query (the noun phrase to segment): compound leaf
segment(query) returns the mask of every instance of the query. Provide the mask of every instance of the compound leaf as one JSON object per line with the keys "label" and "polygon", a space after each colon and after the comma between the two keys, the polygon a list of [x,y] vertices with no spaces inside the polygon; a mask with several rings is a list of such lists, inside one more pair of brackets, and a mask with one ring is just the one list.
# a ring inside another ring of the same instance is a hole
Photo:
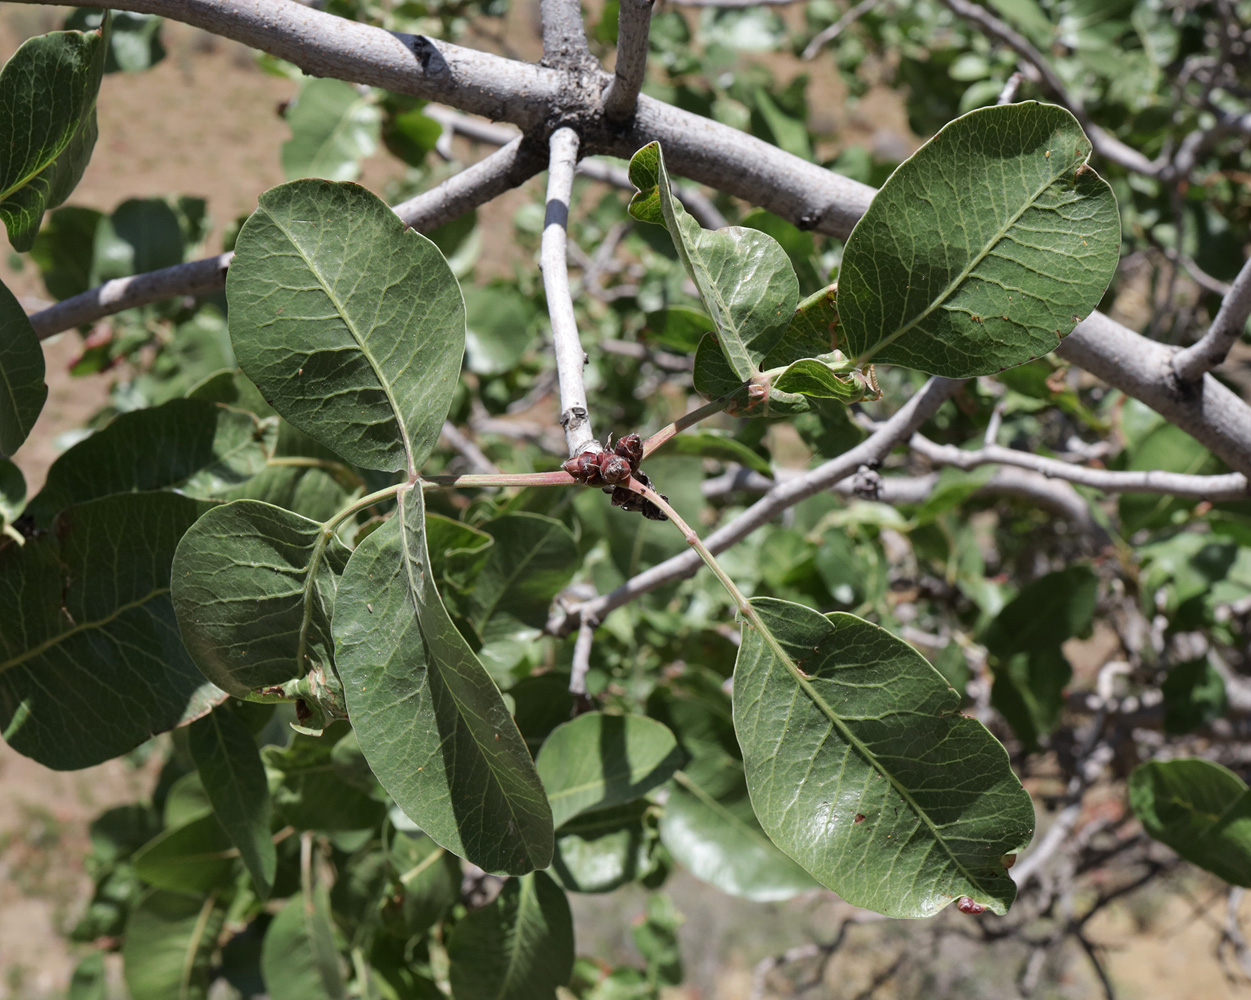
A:
{"label": "compound leaf", "polygon": [[773,841],[818,880],[852,903],[895,917],[929,917],[962,895],[1003,914],[1015,896],[1015,888],[1003,858],[1024,848],[1033,834],[1032,802],[1010,769],[1006,751],[977,721],[959,714],[959,696],[919,653],[884,630],[848,614],[823,615],[800,605],[763,597],[752,601],[768,633],[746,624],[734,677],[734,717],[754,812]]}
{"label": "compound leaf", "polygon": [[1092,146],[1074,117],[1060,106],[1026,103],[977,109],[948,124],[890,176],[848,239],[840,271],[838,299],[845,353],[855,359],[903,365],[933,374],[958,377],[992,374],[1050,352],[1098,304],[1116,269],[1120,240],[1119,214],[1111,188],[1087,165]]}

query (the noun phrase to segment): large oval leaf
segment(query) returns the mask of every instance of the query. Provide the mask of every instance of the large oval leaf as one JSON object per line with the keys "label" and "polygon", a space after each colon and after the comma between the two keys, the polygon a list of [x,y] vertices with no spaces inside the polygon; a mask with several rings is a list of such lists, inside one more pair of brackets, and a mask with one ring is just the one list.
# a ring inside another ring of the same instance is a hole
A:
{"label": "large oval leaf", "polygon": [[683,756],[672,733],[661,723],[643,716],[613,716],[591,711],[559,726],[548,736],[539,754],[536,765],[551,804],[554,825],[559,828],[568,820],[589,809],[603,809],[631,801],[669,780],[680,764]]}
{"label": "large oval leaf", "polygon": [[848,239],[839,275],[838,303],[846,354],[860,360],[899,364],[933,374],[956,377],[991,374],[1050,352],[1097,305],[1116,268],[1120,241],[1119,215],[1111,188],[1086,164],[1092,147],[1073,115],[1058,106],[1027,103],[978,109],[948,124],[889,177]]}
{"label": "large oval leaf", "polygon": [[358,185],[301,179],[267,191],[240,232],[227,281],[230,333],[239,364],[275,408],[297,426],[349,461],[366,468],[388,471],[405,469],[414,475],[437,441],[458,377],[465,345],[465,309],[459,286],[437,246],[405,226],[381,200]]}
{"label": "large oval leaf", "polygon": [[302,676],[316,667],[329,675],[333,661],[330,621],[337,578],[347,563],[349,552],[324,524],[258,501],[241,500],[215,507],[191,527],[179,545],[173,561],[173,601],[184,643],[202,672],[222,688],[239,697]]}
{"label": "large oval leaf", "polygon": [[1136,769],[1130,778],[1129,795],[1131,807],[1150,836],[1168,845],[1184,858],[1235,885],[1251,886],[1251,790],[1237,775],[1216,763],[1197,758],[1147,762]]}
{"label": "large oval leaf", "polygon": [[572,918],[566,896],[544,872],[537,872],[520,879],[509,880],[493,904],[470,914],[457,923],[448,944],[449,974],[454,996],[480,1000],[554,1000],[557,987],[566,985],[573,971],[574,939]]}
{"label": "large oval leaf", "polygon": [[316,177],[337,181],[355,180],[360,175],[361,161],[376,152],[381,132],[381,112],[368,91],[363,95],[349,83],[329,78],[311,78],[304,81],[297,96],[288,107],[285,117],[293,135],[282,146],[282,164],[287,180]]}
{"label": "large oval leaf", "polygon": [[55,531],[21,545],[0,539],[0,607],[4,608],[4,627],[0,629],[0,732],[16,750],[56,769],[83,768],[123,754],[156,734],[198,717],[225,695],[204,680],[180,642],[170,600],[170,567],[177,542],[203,508],[202,503],[167,492],[109,496],[68,509],[57,519]]}
{"label": "large oval leaf", "polygon": [[0,456],[12,455],[26,440],[46,401],[48,390],[45,380],[45,364],[41,345],[27,316],[14,294],[0,282],[0,329],[5,333],[0,339]]}
{"label": "large oval leaf", "polygon": [[1006,751],[979,722],[959,714],[959,696],[921,655],[886,631],[845,613],[823,616],[807,607],[764,597],[752,601],[769,634],[745,624],[734,679],[734,716],[754,812],[773,841],[811,874],[849,902],[895,917],[928,917],[962,895],[1003,914],[1015,896],[1015,886],[1005,867],[1004,856],[1024,849],[1033,833],[1032,801],[1010,769]]}
{"label": "large oval leaf", "polygon": [[789,258],[775,239],[757,230],[737,226],[714,231],[702,229],[671,194],[669,179],[659,144],[654,142],[640,149],[630,161],[630,181],[639,189],[628,209],[636,219],[665,226],[717,329],[716,341],[729,367],[744,383],[760,372],[760,363],[786,331],[799,299],[799,284]]}
{"label": "large oval leaf", "polygon": [[333,623],[338,667],[352,724],[371,768],[402,810],[436,842],[488,871],[518,875],[550,864],[553,847],[552,815],[530,755],[498,689],[451,620],[435,588],[425,541],[423,500],[420,486],[401,492],[395,516],[358,545],[340,582]]}
{"label": "large oval leaf", "polygon": [[32,247],[44,211],[63,203],[83,175],[97,137],[96,102],[107,53],[107,22],[98,31],[57,31],[27,40],[0,72],[0,141],[0,212],[14,249],[24,253]]}

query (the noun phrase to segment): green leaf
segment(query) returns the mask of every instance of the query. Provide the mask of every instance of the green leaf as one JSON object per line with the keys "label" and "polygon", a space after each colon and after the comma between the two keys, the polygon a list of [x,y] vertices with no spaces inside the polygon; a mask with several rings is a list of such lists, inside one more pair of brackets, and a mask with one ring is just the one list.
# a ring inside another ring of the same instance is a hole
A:
{"label": "green leaf", "polygon": [[190,497],[215,498],[264,470],[278,432],[274,422],[265,423],[246,412],[197,399],[175,399],[163,404],[119,415],[111,424],[65,451],[50,467],[44,489],[31,501],[30,512],[38,524],[45,525],[60,511],[73,504],[113,494],[172,489]]}
{"label": "green leaf", "polygon": [[0,341],[0,457],[12,455],[27,438],[46,401],[48,388],[45,382],[45,362],[40,342],[23,308],[10,290],[0,282],[0,328],[5,332]]}
{"label": "green leaf", "polygon": [[165,198],[126,199],[110,216],[100,219],[95,229],[90,280],[93,285],[108,280],[180,264],[185,258],[185,243],[183,225],[173,205]]}
{"label": "green leaf", "polygon": [[246,724],[233,711],[219,705],[207,716],[193,723],[189,730],[189,748],[218,821],[238,849],[259,896],[263,899],[268,897],[276,873],[277,855],[271,833],[272,806],[264,767],[261,762],[256,742]]}
{"label": "green leaf", "polygon": [[773,471],[769,461],[747,445],[723,431],[706,430],[702,431],[688,431],[673,438],[666,446],[666,454],[694,456],[716,459],[721,461],[736,462],[762,474],[771,476]]}
{"label": "green leaf", "polygon": [[863,375],[845,363],[830,363],[814,358],[806,358],[794,362],[773,380],[772,388],[778,392],[838,400],[845,403],[855,402],[863,398],[868,390],[868,384]]}
{"label": "green leaf", "polygon": [[929,917],[962,895],[1003,914],[1015,896],[1015,886],[1004,866],[1004,856],[1024,849],[1033,832],[1032,801],[1011,771],[1005,749],[976,721],[959,714],[960,698],[918,652],[884,630],[845,613],[823,616],[802,606],[763,597],[752,601],[768,632],[746,624],[734,676],[734,716],[754,811],[771,840],[816,878],[851,903],[895,917]]}
{"label": "green leaf", "polygon": [[336,761],[332,733],[348,729],[344,723],[339,723],[320,737],[298,734],[286,749],[275,746],[264,747],[262,754],[270,779],[274,808],[283,821],[297,828],[334,832],[353,831],[371,828],[381,823],[386,813],[386,805],[371,794],[347,780],[343,769]]}
{"label": "green leaf", "polygon": [[783,336],[766,357],[764,367],[768,369],[782,367],[804,358],[814,358],[831,353],[839,346],[839,319],[837,305],[837,285],[830,285],[807,297],[798,304]]}
{"label": "green leaf", "polygon": [[[161,39],[162,18],[155,15],[118,11],[112,11],[107,55],[104,71],[107,74],[119,71],[129,73],[141,72],[150,69],[167,55]],[[86,30],[99,28],[105,12],[79,8],[71,13],[64,23],[65,29]]]}
{"label": "green leaf", "polygon": [[330,621],[337,578],[347,563],[349,552],[325,525],[258,501],[241,500],[215,507],[193,525],[179,544],[173,563],[173,602],[184,644],[201,671],[221,687],[238,697],[318,670],[329,675],[333,661]]}
{"label": "green leaf", "polygon": [[1092,147],[1071,113],[1057,106],[1029,102],[978,109],[950,123],[891,175],[847,240],[839,277],[839,309],[846,354],[860,360],[899,364],[933,374],[957,377],[991,374],[1050,352],[1097,305],[1116,268],[1120,238],[1119,215],[1111,188],[1086,164]]}
{"label": "green leaf", "polygon": [[460,900],[461,868],[457,859],[427,836],[396,831],[389,845],[388,856],[404,892],[402,904],[405,926],[412,933],[422,933],[436,923]]}
{"label": "green leaf", "polygon": [[469,618],[485,642],[516,636],[532,637],[544,626],[553,597],[571,580],[579,561],[576,542],[568,528],[558,520],[534,513],[523,512],[504,516],[481,526],[495,540],[470,595]]}
{"label": "green leaf", "polygon": [[340,79],[306,79],[284,115],[293,135],[282,146],[282,166],[287,180],[318,177],[334,181],[352,181],[360,175],[362,161],[377,150],[381,131],[382,114],[372,97]]}
{"label": "green leaf", "polygon": [[0,72],[0,135],[8,137],[0,146],[0,213],[15,251],[24,252],[32,247],[44,212],[63,203],[81,178],[97,138],[96,102],[107,52],[107,23],[101,30],[88,32],[64,31],[37,36],[24,42]]}
{"label": "green leaf", "polygon": [[241,230],[227,281],[230,333],[240,365],[280,414],[355,465],[385,471],[405,469],[413,476],[435,445],[457,384],[464,349],[465,309],[460,289],[441,253],[428,239],[405,227],[380,199],[356,185],[302,179],[263,193],[260,205]]}
{"label": "green leaf", "polygon": [[345,1000],[347,993],[334,936],[328,892],[323,885],[292,898],[273,920],[265,934],[261,955],[261,972],[270,1000]]}
{"label": "green leaf", "polygon": [[471,913],[457,923],[448,943],[452,995],[480,1000],[554,1000],[557,987],[566,985],[573,971],[574,939],[572,918],[564,892],[542,871],[508,881],[492,905]]}
{"label": "green leaf", "polygon": [[514,369],[532,344],[531,331],[538,312],[531,300],[523,296],[514,288],[502,285],[476,288],[467,301],[467,323],[466,364],[470,371],[483,376],[501,375]]}
{"label": "green leaf", "polygon": [[555,853],[550,873],[566,891],[585,893],[607,893],[649,874],[654,867],[652,852],[657,841],[653,823],[648,822],[647,815],[654,807],[644,799],[625,804],[582,814],[563,825],[557,836]]}
{"label": "green leaf", "polygon": [[553,842],[552,815],[526,746],[496,687],[451,620],[434,586],[425,540],[423,499],[420,486],[400,492],[395,516],[363,540],[353,553],[339,588],[334,620],[337,662],[352,723],[371,768],[402,810],[439,844],[489,871],[519,874],[550,864]]}
{"label": "green leaf", "polygon": [[223,694],[204,680],[179,641],[169,593],[171,563],[176,543],[204,506],[197,501],[167,493],[146,493],[102,498],[64,511],[49,535],[19,545],[0,545],[0,602],[13,626],[0,629],[0,730],[11,747],[55,769],[87,767],[125,753],[154,735],[203,715]]}
{"label": "green leaf", "polygon": [[715,325],[706,313],[688,307],[672,306],[667,308],[646,313],[644,331],[648,340],[676,350],[690,351],[696,348],[704,334],[715,330]]}
{"label": "green leaf", "polygon": [[718,331],[717,340],[729,366],[744,383],[760,372],[760,363],[787,328],[799,298],[798,282],[787,254],[772,237],[753,229],[733,227],[715,231],[704,231],[672,195],[659,143],[651,143],[637,152],[630,162],[630,179],[639,190],[630,203],[630,213],[639,220],[665,226]]}
{"label": "green leaf", "polygon": [[206,1000],[208,995],[210,960],[225,919],[225,911],[213,897],[203,899],[154,889],[144,896],[132,913],[127,924],[122,950],[124,978],[132,1000]]}
{"label": "green leaf", "polygon": [[618,716],[589,711],[556,728],[545,741],[536,760],[536,766],[551,805],[554,825],[558,828],[571,818],[592,809],[602,809],[632,801],[667,781],[680,766],[683,756],[672,733],[661,723],[641,715]]}
{"label": "green leaf", "polygon": [[734,791],[714,797],[685,774],[680,774],[670,792],[660,822],[660,837],[673,858],[696,877],[730,895],[762,902],[787,900],[802,892],[816,888],[816,883],[803,869],[775,846],[765,833],[752,810],[745,786],[740,782]]}
{"label": "green leaf", "polygon": [[197,817],[180,826],[167,829],[134,854],[133,861],[136,873],[146,882],[163,890],[202,895],[227,885],[232,881],[232,873],[240,854],[215,816],[209,813]]}
{"label": "green leaf", "polygon": [[1224,679],[1220,673],[1211,663],[1208,656],[1172,666],[1160,687],[1164,700],[1165,713],[1164,726],[1166,732],[1172,734],[1190,733],[1205,726],[1225,714],[1229,706]]}
{"label": "green leaf", "polygon": [[81,960],[76,967],[72,976],[66,1000],[107,1000],[107,984],[102,951],[93,951]]}
{"label": "green leaf", "polygon": [[1218,764],[1197,757],[1164,761],[1152,761],[1138,767],[1131,776],[1129,786],[1130,805],[1150,836],[1168,845],[1184,858],[1235,885],[1251,886],[1251,791],[1237,775]]}
{"label": "green leaf", "polygon": [[15,521],[26,507],[26,484],[20,468],[8,459],[0,458],[0,532]]}
{"label": "green leaf", "polygon": [[105,216],[99,211],[78,206],[65,206],[50,213],[37,235],[30,253],[30,258],[40,270],[46,289],[55,299],[62,300],[81,293],[92,287],[93,251],[97,228]]}

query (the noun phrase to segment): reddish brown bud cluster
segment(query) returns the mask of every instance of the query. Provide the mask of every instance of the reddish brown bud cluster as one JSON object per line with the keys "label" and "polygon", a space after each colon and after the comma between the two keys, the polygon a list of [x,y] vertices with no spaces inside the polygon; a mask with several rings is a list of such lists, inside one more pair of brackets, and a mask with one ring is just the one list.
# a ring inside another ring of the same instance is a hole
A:
{"label": "reddish brown bud cluster", "polygon": [[966,914],[975,915],[979,914],[985,911],[987,907],[984,905],[976,902],[967,896],[961,896],[957,902],[957,907],[959,911]]}
{"label": "reddish brown bud cluster", "polygon": [[622,507],[625,511],[638,512],[653,520],[667,520],[667,516],[654,504],[628,488],[627,484],[632,476],[649,489],[655,489],[650,480],[639,467],[643,454],[643,446],[639,434],[630,434],[621,438],[612,450],[599,451],[587,450],[563,464],[563,469],[577,481],[586,485],[604,487],[604,492],[611,494],[613,505]]}

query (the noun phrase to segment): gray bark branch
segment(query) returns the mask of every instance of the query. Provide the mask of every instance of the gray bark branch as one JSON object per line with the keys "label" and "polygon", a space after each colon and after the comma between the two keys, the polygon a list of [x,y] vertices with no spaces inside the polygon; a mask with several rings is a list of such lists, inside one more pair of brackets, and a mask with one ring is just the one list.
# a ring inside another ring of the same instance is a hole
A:
{"label": "gray bark branch", "polygon": [[621,0],[619,8],[617,53],[613,79],[604,94],[603,101],[604,114],[608,121],[614,123],[624,122],[633,114],[645,75],[649,46],[649,34],[653,0]]}

